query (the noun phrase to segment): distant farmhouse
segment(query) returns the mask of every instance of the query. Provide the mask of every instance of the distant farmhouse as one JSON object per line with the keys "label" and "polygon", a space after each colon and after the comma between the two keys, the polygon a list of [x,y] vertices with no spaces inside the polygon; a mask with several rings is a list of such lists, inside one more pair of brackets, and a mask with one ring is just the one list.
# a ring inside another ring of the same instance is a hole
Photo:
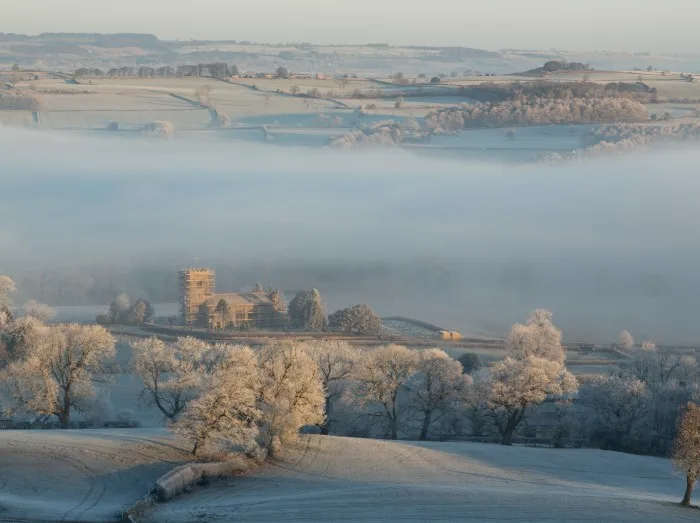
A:
{"label": "distant farmhouse", "polygon": [[179,272],[180,284],[180,308],[182,325],[211,329],[236,330],[265,329],[281,329],[287,325],[286,304],[281,292],[273,288],[267,292],[258,284],[252,293],[230,293],[216,294],[215,289],[215,273],[213,269],[203,268],[189,268]]}

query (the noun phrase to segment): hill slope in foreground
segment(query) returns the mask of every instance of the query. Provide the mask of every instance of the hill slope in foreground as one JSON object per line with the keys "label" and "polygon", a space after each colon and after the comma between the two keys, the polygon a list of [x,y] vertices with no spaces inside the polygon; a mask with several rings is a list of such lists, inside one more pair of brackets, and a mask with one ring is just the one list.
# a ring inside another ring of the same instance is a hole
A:
{"label": "hill slope in foreground", "polygon": [[449,520],[474,521],[698,521],[698,511],[675,506],[683,492],[684,480],[673,475],[669,460],[593,450],[564,450],[510,447],[482,444],[397,442],[312,436],[305,439],[301,449],[288,452],[282,460],[267,465],[254,474],[214,484],[156,508],[150,515],[153,521],[183,522],[192,521],[314,521],[331,520],[354,521],[388,520],[401,521]]}
{"label": "hill slope in foreground", "polygon": [[143,430],[35,431],[0,431],[0,522],[71,521],[116,521],[121,509],[132,504],[146,494],[161,475],[183,462],[189,456],[175,445],[168,432],[162,429]]}
{"label": "hill slope in foreground", "polygon": [[[303,438],[300,448],[288,451],[282,459],[269,464],[250,475],[195,488],[190,494],[154,507],[145,519],[157,522],[226,521],[394,520],[551,521],[698,521],[698,512],[675,506],[683,492],[684,479],[673,475],[668,460],[592,450],[564,450],[510,447],[482,444],[397,442],[312,436]],[[144,496],[159,476],[188,457],[165,430],[104,430],[95,431],[0,431],[0,521],[115,521],[120,509]]]}

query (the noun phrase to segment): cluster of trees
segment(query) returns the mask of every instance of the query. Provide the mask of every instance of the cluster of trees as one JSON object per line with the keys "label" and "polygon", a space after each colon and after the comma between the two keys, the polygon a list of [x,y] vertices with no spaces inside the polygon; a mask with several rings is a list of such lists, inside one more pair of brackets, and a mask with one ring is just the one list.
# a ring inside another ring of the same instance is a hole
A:
{"label": "cluster of trees", "polygon": [[156,68],[145,66],[138,67],[128,66],[109,69],[106,74],[99,69],[78,69],[75,73],[76,78],[89,76],[100,77],[106,76],[111,77],[131,77],[136,76],[145,78],[152,77],[209,77],[222,79],[238,75],[240,71],[236,65],[223,62],[217,62],[213,63],[200,63],[191,65],[165,66]]}
{"label": "cluster of trees", "polygon": [[536,97],[496,103],[480,103],[442,109],[429,113],[424,120],[424,125],[427,129],[435,131],[451,131],[477,127],[500,127],[512,125],[530,125],[588,123],[639,122],[648,120],[648,113],[642,103],[622,98],[577,98],[568,100]]}
{"label": "cluster of trees", "polygon": [[464,97],[483,102],[491,102],[525,100],[532,98],[543,98],[557,100],[568,100],[580,98],[588,99],[595,98],[620,98],[631,99],[647,103],[654,91],[633,83],[614,83],[602,84],[590,82],[555,82],[542,80],[540,81],[523,83],[519,82],[507,83],[484,83],[459,89],[459,93]]}
{"label": "cluster of trees", "polygon": [[115,340],[102,326],[71,324],[47,324],[46,320],[50,317],[50,308],[36,304],[23,307],[16,316],[10,312],[10,296],[15,290],[14,282],[5,276],[0,276],[0,405],[5,413],[29,417],[35,420],[45,420],[53,416],[57,417],[62,428],[68,428],[73,411],[86,412],[97,407],[98,398],[94,384],[104,379],[109,372],[108,362],[115,356]]}
{"label": "cluster of trees", "polygon": [[368,125],[363,126],[356,130],[351,131],[343,135],[331,138],[328,143],[330,147],[345,148],[353,148],[361,146],[394,146],[409,141],[421,142],[427,139],[427,133],[421,131],[420,125],[415,118],[409,117],[403,122],[398,122],[394,120],[388,120],[378,121]]}
{"label": "cluster of trees", "polygon": [[601,448],[648,454],[670,455],[683,407],[697,396],[700,370],[694,357],[658,348],[651,342],[644,342],[638,347],[634,346],[630,335],[626,343],[630,357],[619,365],[618,369],[606,376],[596,378],[581,388],[578,401],[580,408],[577,423],[583,427],[579,432],[587,439],[587,443]]}
{"label": "cluster of trees", "polygon": [[0,90],[0,110],[22,110],[33,111],[40,110],[42,105],[40,98],[36,94],[24,92],[20,92],[15,90]]}
{"label": "cluster of trees", "polygon": [[547,153],[538,158],[542,161],[553,163],[568,160],[582,159],[607,155],[624,154],[660,143],[696,140],[700,138],[700,122],[685,122],[684,123],[661,125],[638,125],[630,124],[602,126],[592,132],[588,139],[590,144],[584,148],[576,149],[567,153]]}
{"label": "cluster of trees", "polygon": [[658,125],[647,125],[631,124],[609,125],[600,126],[592,132],[589,139],[592,143],[609,142],[618,142],[623,140],[640,136],[655,139],[676,139],[680,140],[687,139],[697,139],[700,135],[700,122],[682,122],[682,123]]}
{"label": "cluster of trees", "polygon": [[143,136],[158,138],[171,139],[175,133],[175,125],[170,121],[161,120],[149,123],[144,126],[141,132]]}
{"label": "cluster of trees", "polygon": [[[440,89],[439,96],[453,96],[467,99],[471,101],[486,103],[492,103],[518,100],[522,102],[534,98],[543,98],[553,100],[561,100],[606,98],[635,100],[644,103],[652,102],[659,97],[655,90],[638,84],[628,83],[614,83],[602,84],[590,82],[556,82],[542,80],[534,82],[526,82],[499,83],[487,82],[470,86],[462,86],[452,89]],[[424,96],[434,91],[429,84],[417,84],[400,90],[383,90],[377,87],[364,90],[355,90],[348,96],[355,99],[371,99],[403,97],[419,97]],[[438,84],[442,81],[440,75],[430,79],[430,84]]]}
{"label": "cluster of trees", "polygon": [[587,64],[575,62],[559,61],[553,60],[545,63],[543,67],[543,71],[548,72],[552,72],[564,70],[567,71],[572,71],[589,70],[590,68]]}
{"label": "cluster of trees", "polygon": [[396,439],[402,429],[402,418],[407,408],[419,422],[419,437],[426,440],[434,427],[458,401],[465,386],[471,383],[471,377],[462,373],[462,365],[437,348],[420,352],[396,345],[383,346],[367,352],[359,352],[343,341],[286,342],[267,345],[256,352],[245,346],[213,345],[191,338],[183,338],[171,345],[152,337],[134,343],[133,371],[143,380],[142,400],[148,404],[157,406],[177,431],[191,442],[194,453],[210,452],[221,447],[221,442],[247,449],[261,448],[273,453],[296,438],[302,426],[316,426],[325,434],[342,432],[343,407],[356,409],[375,426],[381,425],[387,436]]}
{"label": "cluster of trees", "polygon": [[132,303],[130,297],[125,293],[121,293],[111,302],[107,314],[102,314],[97,316],[96,320],[98,324],[105,325],[115,324],[122,325],[141,325],[149,321],[154,316],[154,310],[151,304],[146,300],[141,298]]}

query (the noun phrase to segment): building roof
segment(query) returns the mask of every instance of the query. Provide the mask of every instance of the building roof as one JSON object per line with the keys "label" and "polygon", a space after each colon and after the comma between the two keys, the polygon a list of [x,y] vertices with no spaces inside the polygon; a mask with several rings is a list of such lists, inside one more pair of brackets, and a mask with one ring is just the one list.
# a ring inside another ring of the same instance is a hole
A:
{"label": "building roof", "polygon": [[272,305],[273,303],[269,296],[263,293],[225,293],[221,294],[216,294],[206,299],[208,307],[215,307],[222,299],[226,301],[227,304],[232,306],[251,305]]}

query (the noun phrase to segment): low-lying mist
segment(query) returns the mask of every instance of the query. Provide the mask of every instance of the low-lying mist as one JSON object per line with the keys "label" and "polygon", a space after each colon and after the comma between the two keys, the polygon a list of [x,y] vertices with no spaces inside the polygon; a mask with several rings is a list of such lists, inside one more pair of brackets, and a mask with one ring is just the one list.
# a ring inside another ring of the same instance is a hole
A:
{"label": "low-lying mist", "polygon": [[336,151],[176,139],[170,142],[103,138],[0,128],[0,272],[14,276],[25,297],[39,298],[54,304],[106,303],[119,290],[159,301],[173,301],[177,295],[176,269],[195,262],[216,267],[219,290],[238,290],[257,281],[291,291],[317,285],[332,309],[364,301],[384,315],[411,315],[469,333],[499,335],[535,307],[550,307],[567,340],[581,339],[611,342],[623,327],[637,336],[671,344],[700,342],[700,290],[698,229],[699,152],[678,150],[580,163],[511,166],[438,160],[398,150]]}

